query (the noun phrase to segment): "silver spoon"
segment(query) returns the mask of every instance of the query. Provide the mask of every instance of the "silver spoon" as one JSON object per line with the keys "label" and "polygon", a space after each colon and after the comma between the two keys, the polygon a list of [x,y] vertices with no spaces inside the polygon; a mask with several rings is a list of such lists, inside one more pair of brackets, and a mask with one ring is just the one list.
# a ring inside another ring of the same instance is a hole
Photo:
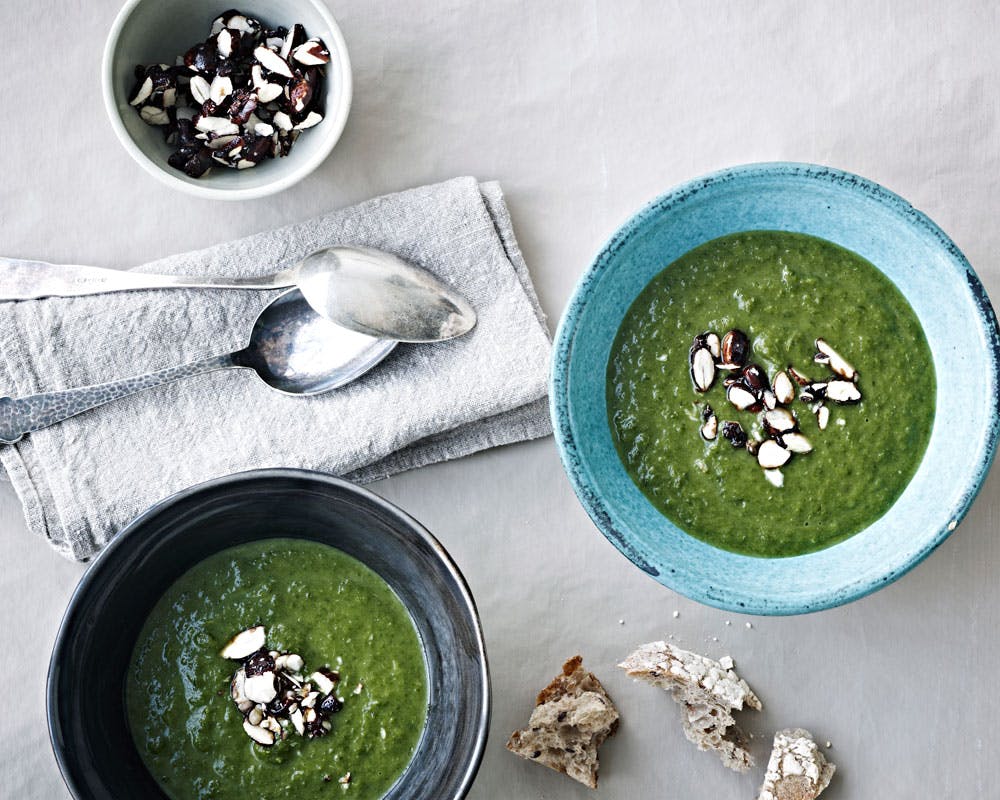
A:
{"label": "silver spoon", "polygon": [[252,278],[155,275],[85,266],[60,265],[0,257],[0,300],[22,300],[53,296],[69,297],[141,289],[178,288],[269,289],[298,286],[313,309],[344,328],[376,337],[411,342],[430,342],[454,338],[468,332],[476,325],[476,314],[468,302],[429,272],[387,252],[370,248],[337,246],[317,250],[289,268],[267,276]]}
{"label": "silver spoon", "polygon": [[271,388],[289,395],[312,395],[330,391],[358,378],[385,358],[397,344],[395,340],[378,339],[343,328],[317,314],[306,301],[299,290],[294,289],[280,295],[261,311],[253,326],[247,346],[242,350],[134,377],[102,384],[17,398],[0,398],[0,444],[14,443],[27,434],[117,399],[182,378],[226,368],[251,368]]}

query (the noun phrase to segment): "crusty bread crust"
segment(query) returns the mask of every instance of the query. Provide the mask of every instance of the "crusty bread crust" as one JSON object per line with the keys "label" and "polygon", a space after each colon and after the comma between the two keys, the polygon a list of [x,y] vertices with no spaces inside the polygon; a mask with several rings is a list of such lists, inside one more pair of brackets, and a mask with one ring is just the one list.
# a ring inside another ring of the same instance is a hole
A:
{"label": "crusty bread crust", "polygon": [[684,711],[683,724],[685,736],[701,750],[715,750],[726,767],[744,773],[755,764],[748,747],[748,738],[737,725],[732,712],[747,707],[758,710],[762,708],[761,702],[745,681],[732,670],[711,659],[660,641],[642,645],[619,665],[632,677],[644,680],[667,691]]}
{"label": "crusty bread crust", "polygon": [[599,680],[582,667],[582,658],[578,655],[565,662],[561,674],[539,693],[527,727],[513,732],[506,746],[511,752],[565,774],[591,788],[596,788],[599,768],[598,747],[618,729],[619,713]]}
{"label": "crusty bread crust", "polygon": [[773,747],[763,785],[757,800],[816,800],[829,784],[836,769],[835,765],[828,762],[814,741],[811,733],[803,729],[781,730],[775,734]]}

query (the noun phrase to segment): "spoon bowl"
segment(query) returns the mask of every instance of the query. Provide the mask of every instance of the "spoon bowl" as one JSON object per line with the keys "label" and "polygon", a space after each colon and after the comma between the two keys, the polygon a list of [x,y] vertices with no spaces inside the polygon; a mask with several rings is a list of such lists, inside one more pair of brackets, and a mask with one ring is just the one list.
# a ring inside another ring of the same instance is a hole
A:
{"label": "spoon bowl", "polygon": [[297,288],[280,295],[262,310],[253,326],[247,347],[232,355],[233,365],[251,368],[271,388],[287,394],[300,395],[320,394],[342,386],[368,371],[387,356],[396,347],[397,341],[377,338],[346,329],[317,314]]}
{"label": "spoon bowl", "polygon": [[476,313],[467,301],[427,271],[410,264],[393,254],[365,247],[331,247],[318,250],[302,259],[295,268],[297,285],[310,305],[329,319],[350,330],[376,337],[390,331],[394,339],[410,342],[434,342],[458,337],[470,331],[476,324]]}

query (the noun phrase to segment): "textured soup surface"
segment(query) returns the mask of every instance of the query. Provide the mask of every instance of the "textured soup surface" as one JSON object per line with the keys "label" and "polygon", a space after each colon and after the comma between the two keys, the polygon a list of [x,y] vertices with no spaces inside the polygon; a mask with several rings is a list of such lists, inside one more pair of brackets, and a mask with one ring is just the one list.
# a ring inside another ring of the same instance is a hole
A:
{"label": "textured soup surface", "polygon": [[[929,439],[934,414],[935,378],[931,354],[918,319],[901,293],[879,270],[856,254],[817,237],[773,231],[751,231],[715,239],[687,253],[656,276],[631,305],[613,343],[607,374],[608,415],[617,449],[630,476],[660,511],[691,535],[724,549],[757,556],[790,556],[820,549],[851,536],[884,514],[903,491],[919,465]],[[737,411],[725,398],[722,371],[707,394],[695,392],[689,373],[689,350],[694,336],[707,330],[723,334],[734,327],[747,332],[753,345],[750,360],[763,366],[770,377],[791,363],[815,381],[829,377],[828,367],[813,363],[814,339],[822,336],[858,369],[862,403],[850,407],[828,403],[832,413],[827,429],[820,431],[814,414],[797,398],[791,407],[815,450],[795,457],[783,468],[784,486],[778,489],[766,481],[756,460],[721,437],[706,443],[699,435],[699,411],[706,400],[722,420],[737,420],[747,431],[760,429],[755,414]]]}
{"label": "textured soup surface", "polygon": [[[407,766],[420,736],[426,713],[426,674],[420,641],[407,611],[386,583],[366,566],[332,547],[300,539],[270,539],[238,546],[211,556],[181,577],[167,592],[152,611],[137,641],[127,684],[127,706],[133,737],[150,772],[175,800],[342,797],[346,790],[337,780],[349,770],[352,777],[347,796],[360,800],[380,798]],[[242,730],[242,717],[229,696],[229,683],[238,662],[222,659],[218,652],[233,635],[257,622],[266,626],[269,648],[300,653],[308,671],[328,664],[343,676],[337,693],[346,700],[342,711],[332,717],[333,731],[324,738],[304,739],[293,733],[269,749],[254,744]],[[365,686],[359,696],[351,693],[359,682]]]}

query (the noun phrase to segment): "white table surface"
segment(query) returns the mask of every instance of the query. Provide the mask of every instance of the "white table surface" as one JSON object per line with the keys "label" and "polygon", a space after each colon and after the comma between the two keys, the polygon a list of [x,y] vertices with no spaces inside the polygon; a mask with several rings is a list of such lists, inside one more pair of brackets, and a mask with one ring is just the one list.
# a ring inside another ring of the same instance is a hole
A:
{"label": "white table surface", "polygon": [[[307,181],[270,199],[232,204],[189,199],[154,182],[124,153],[105,118],[98,80],[100,52],[118,1],[4,3],[5,47],[0,50],[5,118],[0,130],[0,253],[107,266],[127,265],[277,226],[382,193],[465,174],[502,181],[525,255],[553,327],[577,278],[606,237],[644,202],[678,182],[724,166],[759,160],[800,160],[828,164],[874,178],[930,214],[964,250],[994,297],[1000,296],[1000,202],[996,193],[1000,135],[1000,8],[991,2],[733,2],[582,1],[338,0],[334,7],[354,61],[356,98],[344,137],[332,156]],[[652,688],[633,684],[612,666],[635,645],[673,633],[678,643],[717,656],[729,653],[765,702],[765,712],[744,718],[763,763],[775,728],[802,725],[831,743],[838,772],[825,798],[995,797],[995,675],[1000,656],[1000,583],[997,579],[1000,472],[991,475],[966,522],[930,559],[899,582],[848,607],[796,618],[746,618],[700,606],[674,594],[633,567],[598,533],[574,498],[550,438],[395,477],[373,488],[419,518],[441,539],[465,572],[480,606],[492,665],[494,710],[490,741],[471,798],[755,798],[763,768],[741,777],[685,742],[673,703]],[[7,654],[3,734],[0,738],[0,796],[22,800],[67,798],[46,738],[43,679],[57,623],[84,566],[67,562],[25,531],[16,496],[5,483],[0,486],[0,637]],[[577,651],[604,682],[623,713],[621,732],[601,749],[601,787],[595,795],[566,778],[506,753],[505,737],[527,719],[535,692]]]}

